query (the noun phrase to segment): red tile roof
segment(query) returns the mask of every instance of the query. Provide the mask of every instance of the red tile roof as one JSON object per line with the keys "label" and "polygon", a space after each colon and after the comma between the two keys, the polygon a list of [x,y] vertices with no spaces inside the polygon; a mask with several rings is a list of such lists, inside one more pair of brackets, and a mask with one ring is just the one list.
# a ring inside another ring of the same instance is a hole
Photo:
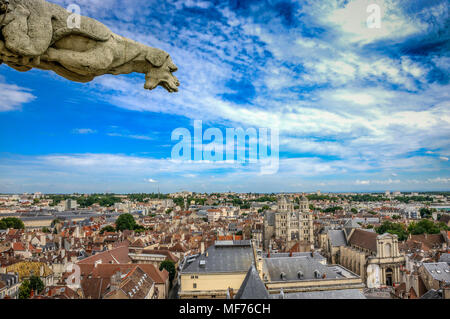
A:
{"label": "red tile roof", "polygon": [[376,252],[377,250],[376,237],[377,239],[378,234],[374,232],[367,231],[359,229],[355,229],[349,240],[349,244],[357,246],[361,248],[368,249],[371,251]]}
{"label": "red tile roof", "polygon": [[100,278],[109,279],[114,274],[119,271],[123,273],[128,273],[138,265],[143,271],[147,273],[150,278],[156,283],[164,284],[168,276],[168,271],[159,271],[154,265],[150,264],[100,264],[96,266],[98,267],[93,268],[91,274],[93,278]]}
{"label": "red tile roof", "polygon": [[119,247],[103,252],[97,254],[86,258],[78,262],[78,264],[94,264],[101,259],[101,264],[106,263],[125,264],[131,262],[131,260],[128,255],[129,250],[127,246],[119,246]]}
{"label": "red tile roof", "polygon": [[20,242],[14,242],[16,243],[12,243],[12,247],[14,251],[26,251],[26,248],[24,244]]}

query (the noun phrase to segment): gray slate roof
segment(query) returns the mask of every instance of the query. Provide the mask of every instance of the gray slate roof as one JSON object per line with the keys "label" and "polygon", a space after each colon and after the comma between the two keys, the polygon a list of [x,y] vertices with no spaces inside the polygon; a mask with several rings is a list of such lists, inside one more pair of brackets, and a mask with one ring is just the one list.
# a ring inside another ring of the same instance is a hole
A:
{"label": "gray slate roof", "polygon": [[[293,252],[292,255],[292,257],[311,257],[315,260],[319,262],[325,260],[327,259],[315,251],[312,257],[311,254],[311,252]],[[290,257],[290,253],[286,253],[282,252],[284,253],[270,253],[270,258],[275,258]],[[268,254],[267,252],[265,253],[263,253],[263,258],[267,258]]]}
{"label": "gray slate roof", "polygon": [[450,253],[443,253],[440,258],[439,261],[439,262],[443,262],[450,263]]}
{"label": "gray slate roof", "polygon": [[[291,281],[319,279],[314,275],[315,270],[319,271],[320,275],[326,274],[327,279],[332,278],[340,278],[344,277],[340,275],[330,267],[320,264],[319,262],[308,256],[303,256],[299,257],[266,258],[263,259],[271,281]],[[300,271],[303,274],[300,280],[299,275]],[[284,274],[284,279],[280,278],[282,273]]]}
{"label": "gray slate roof", "polygon": [[269,295],[266,288],[259,275],[253,263],[248,271],[246,276],[238,292],[235,297],[235,299],[268,299]]}
{"label": "gray slate roof", "polygon": [[[185,264],[181,273],[212,273],[243,272],[247,272],[252,263],[253,257],[253,252],[249,241],[234,241],[232,244],[219,246],[220,245],[215,245],[211,246],[207,249],[205,254],[199,256],[191,262]],[[205,262],[205,264],[201,266],[200,261]]]}
{"label": "gray slate roof", "polygon": [[329,230],[328,233],[328,235],[330,239],[331,244],[333,247],[346,246],[347,244],[345,237],[345,234],[343,230]]}
{"label": "gray slate roof", "polygon": [[438,262],[436,263],[424,263],[423,265],[424,267],[433,278],[433,279],[444,282],[450,282],[450,266],[448,263],[444,262]]}
{"label": "gray slate roof", "polygon": [[420,299],[443,299],[442,292],[432,289],[428,291],[425,294],[420,297]]}
{"label": "gray slate roof", "polygon": [[354,219],[349,219],[345,222],[344,227],[345,228],[361,228],[361,224],[360,226],[358,223],[359,222]]}
{"label": "gray slate roof", "polygon": [[366,299],[362,292],[357,289],[345,289],[343,290],[337,290],[319,291],[305,292],[287,293],[272,295],[269,297],[272,299]]}

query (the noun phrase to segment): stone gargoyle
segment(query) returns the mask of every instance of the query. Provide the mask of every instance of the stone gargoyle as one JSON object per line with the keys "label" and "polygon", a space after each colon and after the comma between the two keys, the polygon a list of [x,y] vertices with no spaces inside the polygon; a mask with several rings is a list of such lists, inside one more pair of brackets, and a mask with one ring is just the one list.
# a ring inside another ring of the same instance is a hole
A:
{"label": "stone gargoyle", "polygon": [[35,68],[52,71],[69,80],[83,83],[92,81],[95,77],[107,74],[119,75],[136,72],[145,74],[145,89],[153,90],[159,85],[163,87],[170,92],[177,92],[180,84],[177,78],[172,74],[178,69],[167,52],[147,46],[113,33],[105,25],[91,18],[80,16],[78,28],[68,27],[68,21],[72,13],[57,5],[41,0],[0,0],[0,64],[4,63],[18,71],[25,72]]}

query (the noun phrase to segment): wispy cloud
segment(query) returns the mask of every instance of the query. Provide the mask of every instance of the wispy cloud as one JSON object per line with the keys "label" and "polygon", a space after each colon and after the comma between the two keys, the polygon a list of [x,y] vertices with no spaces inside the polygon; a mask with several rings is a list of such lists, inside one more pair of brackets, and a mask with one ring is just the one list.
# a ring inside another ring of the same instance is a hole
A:
{"label": "wispy cloud", "polygon": [[142,135],[127,134],[117,133],[107,133],[108,136],[115,137],[119,137],[135,139],[140,140],[152,140],[152,138],[148,136]]}
{"label": "wispy cloud", "polygon": [[[443,186],[442,182],[432,186],[427,180],[448,175],[450,121],[450,69],[448,15],[448,1],[430,1],[358,0],[352,1],[328,0],[324,1],[266,0],[247,2],[213,2],[198,0],[161,1],[133,0],[80,0],[81,13],[98,19],[115,32],[151,46],[163,49],[170,53],[179,68],[180,92],[170,96],[161,88],[151,92],[143,90],[143,76],[138,74],[123,76],[103,76],[81,88],[91,98],[121,109],[129,117],[139,118],[145,111],[163,117],[168,133],[178,124],[165,119],[175,118],[200,119],[210,126],[227,127],[279,127],[281,159],[279,178],[294,179],[319,177],[325,180],[302,181],[302,185],[336,187],[350,185],[364,189],[395,183],[396,187],[409,187],[406,181],[415,179],[428,187]],[[114,175],[119,167],[129,174],[152,167],[160,174],[194,176],[206,184],[240,182],[240,176],[257,172],[250,167],[231,167],[225,163],[174,163],[164,158],[141,158],[123,154],[64,154],[60,156],[50,155],[39,160],[57,167],[67,162],[88,176],[91,166]],[[125,125],[106,131],[108,136],[150,141],[159,140],[148,130],[136,130]],[[381,29],[367,29],[367,5],[377,3],[382,11]],[[34,97],[26,89],[8,87],[5,91],[19,91],[21,98],[9,96],[5,108],[16,109]],[[55,0],[51,2],[67,6],[72,0]],[[271,177],[268,184],[277,185],[277,177]],[[335,181],[339,178],[346,180],[343,185]]]}
{"label": "wispy cloud", "polygon": [[23,88],[16,85],[5,83],[3,78],[0,75],[0,112],[6,112],[11,111],[20,110],[23,105],[32,101],[36,98],[30,91],[29,89]]}
{"label": "wispy cloud", "polygon": [[88,128],[77,128],[79,129],[74,129],[72,132],[75,134],[82,134],[80,135],[93,134],[97,132],[98,131]]}

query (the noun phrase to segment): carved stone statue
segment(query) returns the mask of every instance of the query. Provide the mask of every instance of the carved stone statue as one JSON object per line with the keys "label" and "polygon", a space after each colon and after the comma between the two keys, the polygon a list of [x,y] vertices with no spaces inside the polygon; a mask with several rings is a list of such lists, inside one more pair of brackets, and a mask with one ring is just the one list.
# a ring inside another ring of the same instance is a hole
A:
{"label": "carved stone statue", "polygon": [[88,82],[99,76],[106,74],[127,74],[135,72],[145,74],[145,83],[144,88],[151,90],[160,85],[170,92],[177,92],[180,84],[177,78],[172,74],[178,69],[167,52],[144,45],[113,33],[106,26],[95,20],[81,15],[79,28],[72,28],[67,25],[71,13],[59,6],[42,0],[0,0],[0,64],[4,63],[17,70],[23,72],[36,68],[46,70],[50,70],[67,79],[78,82]]}

